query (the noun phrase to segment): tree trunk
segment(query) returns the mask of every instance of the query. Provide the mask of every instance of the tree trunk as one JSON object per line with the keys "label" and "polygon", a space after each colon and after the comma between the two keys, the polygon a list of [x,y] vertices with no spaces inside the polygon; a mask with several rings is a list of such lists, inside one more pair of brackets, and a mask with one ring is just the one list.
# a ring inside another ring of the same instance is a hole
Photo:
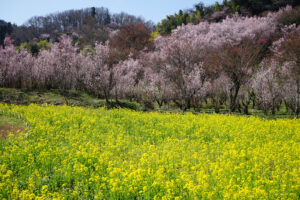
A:
{"label": "tree trunk", "polygon": [[185,103],[186,101],[185,105],[186,103],[185,108],[185,112],[186,110],[191,108],[191,99],[189,98],[187,99],[186,99]]}
{"label": "tree trunk", "polygon": [[284,102],[285,108],[287,113],[289,113],[289,109],[288,104],[286,100],[284,100]]}
{"label": "tree trunk", "polygon": [[272,115],[275,115],[276,111],[275,100],[273,98],[272,103]]}
{"label": "tree trunk", "polygon": [[280,110],[280,108],[282,104],[282,100],[280,100],[276,107],[277,112],[281,111]]}
{"label": "tree trunk", "polygon": [[248,102],[247,100],[245,104],[243,101],[242,105],[243,103],[243,110],[244,114],[249,115],[249,105],[251,100],[249,98]]}
{"label": "tree trunk", "polygon": [[219,105],[221,104],[217,99],[213,98],[212,97],[212,102],[214,106],[215,113],[219,113],[220,112]]}
{"label": "tree trunk", "polygon": [[157,104],[158,103],[160,109],[162,107],[163,103],[163,101],[156,100]]}
{"label": "tree trunk", "polygon": [[116,93],[115,98],[116,104],[119,105],[120,103],[120,101],[118,99],[118,95]]}
{"label": "tree trunk", "polygon": [[220,113],[220,109],[217,104],[215,107],[215,113]]}
{"label": "tree trunk", "polygon": [[296,100],[295,104],[296,102],[295,109],[295,114],[297,118],[300,112],[299,103],[300,88],[300,80],[297,80],[296,82],[297,88]]}
{"label": "tree trunk", "polygon": [[104,90],[104,94],[107,106],[111,105],[110,104],[109,97],[109,93],[105,91]]}
{"label": "tree trunk", "polygon": [[240,87],[240,85],[237,81],[232,88],[230,90],[230,112],[234,112],[236,108],[236,101]]}
{"label": "tree trunk", "polygon": [[243,110],[244,112],[244,114],[249,115],[249,112],[248,105],[245,105]]}

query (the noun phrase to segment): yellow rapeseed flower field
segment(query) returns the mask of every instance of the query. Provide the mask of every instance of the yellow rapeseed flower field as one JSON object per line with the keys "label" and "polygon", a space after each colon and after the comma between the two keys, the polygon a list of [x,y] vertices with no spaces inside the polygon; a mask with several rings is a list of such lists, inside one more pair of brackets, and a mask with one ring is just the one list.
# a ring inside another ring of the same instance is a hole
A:
{"label": "yellow rapeseed flower field", "polygon": [[0,104],[0,110],[8,115],[14,114],[21,116],[30,126],[23,132],[16,136],[11,133],[8,139],[0,141],[0,199],[176,199],[300,199],[300,157],[300,119],[293,119],[268,120],[252,117],[243,117],[227,115],[192,114],[142,113],[123,109],[107,110],[103,108],[97,109],[63,106],[40,106],[36,105],[22,106]]}

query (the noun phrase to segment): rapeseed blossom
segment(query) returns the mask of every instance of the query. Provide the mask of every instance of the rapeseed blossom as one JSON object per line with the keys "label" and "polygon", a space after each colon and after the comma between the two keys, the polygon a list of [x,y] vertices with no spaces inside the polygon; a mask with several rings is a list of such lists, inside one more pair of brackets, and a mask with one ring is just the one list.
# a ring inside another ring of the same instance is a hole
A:
{"label": "rapeseed blossom", "polygon": [[35,105],[23,106],[0,104],[0,110],[7,114],[18,114],[30,125],[25,131],[0,142],[0,199],[7,199],[189,199],[298,199],[300,188],[299,166],[300,142],[300,119],[292,119],[268,120],[252,117],[244,117],[227,115],[203,114],[199,115],[182,114],[141,113],[123,109],[108,110],[104,108],[94,109],[64,106],[41,106]]}

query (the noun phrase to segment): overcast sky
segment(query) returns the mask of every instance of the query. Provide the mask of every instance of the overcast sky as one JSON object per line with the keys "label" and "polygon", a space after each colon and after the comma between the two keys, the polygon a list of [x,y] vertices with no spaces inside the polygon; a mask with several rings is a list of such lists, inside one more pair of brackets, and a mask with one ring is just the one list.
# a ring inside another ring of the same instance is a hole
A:
{"label": "overcast sky", "polygon": [[[156,23],[160,22],[164,18],[168,15],[173,14],[180,9],[184,10],[185,9],[192,8],[194,4],[199,3],[199,0],[0,0],[0,19],[20,25],[24,23],[30,18],[34,16],[43,16],[55,12],[59,11],[63,11],[71,9],[79,9],[91,7],[105,7],[109,9],[111,13],[118,13],[122,11],[132,15],[141,16],[147,20],[151,20]],[[211,5],[217,0],[203,0],[202,2],[206,5]]]}

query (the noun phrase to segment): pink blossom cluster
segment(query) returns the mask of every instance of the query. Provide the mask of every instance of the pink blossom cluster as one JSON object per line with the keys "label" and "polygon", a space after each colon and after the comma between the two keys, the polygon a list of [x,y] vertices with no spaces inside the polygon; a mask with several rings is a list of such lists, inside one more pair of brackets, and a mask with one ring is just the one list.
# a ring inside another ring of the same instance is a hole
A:
{"label": "pink blossom cluster", "polygon": [[277,18],[283,11],[272,13],[264,17],[243,17],[236,15],[226,19],[219,23],[202,22],[196,25],[191,24],[180,26],[168,36],[161,36],[156,39],[154,50],[141,52],[139,57],[135,59],[130,56],[116,64],[110,64],[110,47],[108,43],[102,44],[96,43],[93,51],[87,55],[81,54],[77,44],[73,45],[70,37],[63,35],[57,43],[53,43],[50,49],[41,51],[38,55],[33,56],[24,49],[17,50],[9,38],[5,38],[4,47],[0,47],[0,87],[59,89],[64,90],[74,89],[91,91],[100,97],[104,97],[108,102],[114,97],[117,102],[121,99],[134,99],[138,101],[147,100],[153,102],[157,102],[159,106],[173,102],[184,110],[194,106],[199,106],[203,103],[211,102],[215,107],[226,105],[231,111],[243,109],[246,113],[251,102],[266,112],[271,108],[275,113],[275,108],[283,102],[294,112],[299,112],[300,75],[299,66],[299,28],[294,25],[282,28],[277,22]]}

